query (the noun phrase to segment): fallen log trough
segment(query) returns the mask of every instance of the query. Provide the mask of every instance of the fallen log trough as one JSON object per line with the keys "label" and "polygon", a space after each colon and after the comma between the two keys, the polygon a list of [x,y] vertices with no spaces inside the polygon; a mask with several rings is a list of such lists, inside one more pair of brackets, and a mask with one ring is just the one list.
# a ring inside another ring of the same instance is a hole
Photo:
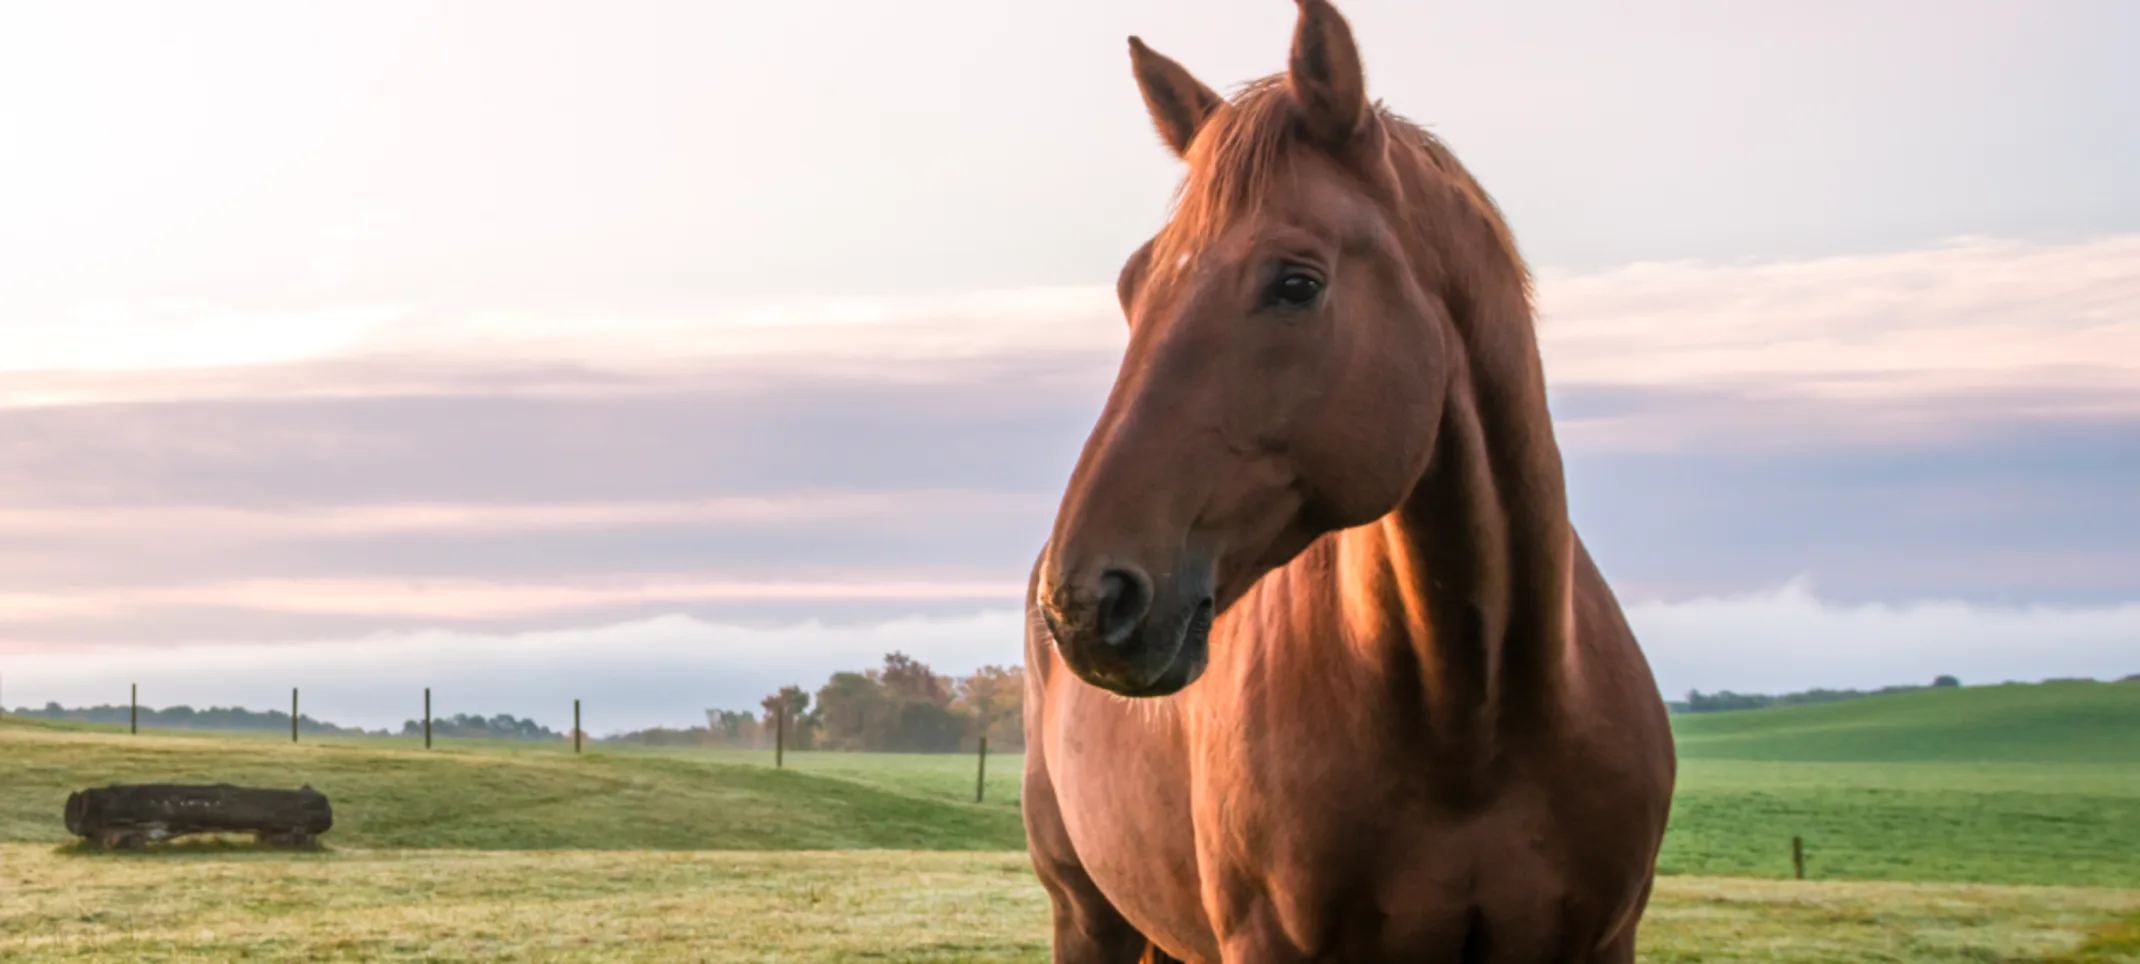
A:
{"label": "fallen log trough", "polygon": [[295,790],[215,785],[132,784],[82,790],[69,795],[64,813],[68,831],[103,849],[134,849],[151,842],[190,834],[251,832],[259,844],[275,846],[307,846],[333,825],[328,797],[307,785]]}

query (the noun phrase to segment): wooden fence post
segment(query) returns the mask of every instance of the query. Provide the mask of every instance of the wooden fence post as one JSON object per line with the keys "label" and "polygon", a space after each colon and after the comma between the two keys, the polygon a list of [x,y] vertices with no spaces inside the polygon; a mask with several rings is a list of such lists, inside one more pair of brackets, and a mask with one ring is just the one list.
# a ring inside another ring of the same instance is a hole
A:
{"label": "wooden fence post", "polygon": [[784,749],[787,713],[784,700],[779,706],[776,712],[776,769],[784,768]]}
{"label": "wooden fence post", "polygon": [[581,702],[578,698],[574,701],[573,732],[573,749],[576,754],[581,753]]}
{"label": "wooden fence post", "polygon": [[985,779],[987,752],[987,739],[984,733],[979,739],[976,786],[976,803],[983,803],[985,791]]}
{"label": "wooden fence post", "polygon": [[1805,880],[1805,868],[1802,837],[1794,835],[1791,841],[1791,848],[1795,877],[1799,880]]}
{"label": "wooden fence post", "polygon": [[292,691],[291,714],[291,737],[293,744],[298,742],[298,736],[299,728],[298,724],[299,712],[299,691],[297,687],[293,687]]}
{"label": "wooden fence post", "polygon": [[138,684],[130,684],[130,711],[129,730],[130,734],[138,734]]}
{"label": "wooden fence post", "polygon": [[423,731],[424,745],[427,750],[432,747],[432,726],[431,693],[430,688],[426,687],[424,691]]}

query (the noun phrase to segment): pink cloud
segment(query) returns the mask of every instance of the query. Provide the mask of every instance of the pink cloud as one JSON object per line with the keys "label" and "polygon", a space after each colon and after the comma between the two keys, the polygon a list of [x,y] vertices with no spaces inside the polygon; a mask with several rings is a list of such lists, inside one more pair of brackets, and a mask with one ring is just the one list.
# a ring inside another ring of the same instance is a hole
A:
{"label": "pink cloud", "polygon": [[[961,384],[1016,370],[1022,379],[1090,393],[1101,390],[1125,341],[1124,328],[1107,287],[1081,286],[893,298],[802,299],[662,316],[590,309],[574,313],[440,312],[414,308],[332,311],[331,338],[281,339],[260,348],[250,334],[304,326],[304,317],[236,317],[222,312],[208,333],[129,368],[81,362],[79,342],[173,339],[180,333],[161,309],[110,307],[63,343],[18,332],[0,339],[9,372],[0,407],[187,398],[306,398],[432,394],[593,396],[653,393],[709,385],[771,385],[809,376]],[[1541,342],[1555,388],[1624,387],[1710,392],[1869,409],[1994,396],[2022,400],[2039,414],[2128,414],[2140,410],[2140,236],[2122,235],[2063,245],[1968,239],[1915,251],[1753,264],[1647,263],[1578,276],[1546,273],[1540,284]]]}
{"label": "pink cloud", "polygon": [[131,539],[214,539],[309,538],[434,533],[556,532],[704,524],[807,522],[821,524],[951,512],[993,513],[1046,511],[1053,500],[1036,494],[981,491],[828,491],[724,496],[676,501],[521,504],[461,503],[417,503],[249,508],[192,505],[118,506],[48,505],[33,507],[0,507],[0,538],[83,538],[116,536]]}
{"label": "pink cloud", "polygon": [[1541,331],[1550,383],[1566,385],[1719,388],[1870,405],[1930,398],[2057,389],[2060,410],[2140,412],[2140,235],[2060,245],[1969,239],[1926,250],[1779,263],[1731,265],[1696,263],[1639,264],[1599,274],[1547,279],[1540,286]]}
{"label": "pink cloud", "polygon": [[34,593],[0,593],[0,622],[114,616],[163,607],[209,607],[310,615],[359,615],[384,619],[413,618],[449,621],[557,615],[647,604],[677,605],[722,602],[898,600],[903,601],[988,601],[1012,606],[1023,596],[1024,583],[1010,580],[902,579],[751,580],[666,574],[639,577],[609,574],[571,581],[517,582],[471,579],[290,579],[258,578],[189,585],[92,588]]}

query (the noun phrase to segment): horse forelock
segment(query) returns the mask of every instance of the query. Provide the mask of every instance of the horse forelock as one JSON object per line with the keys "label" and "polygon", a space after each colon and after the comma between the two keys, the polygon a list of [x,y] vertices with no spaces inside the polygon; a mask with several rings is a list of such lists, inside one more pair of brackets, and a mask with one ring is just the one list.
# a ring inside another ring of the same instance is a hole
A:
{"label": "horse forelock", "polygon": [[[1168,221],[1152,242],[1150,266],[1157,275],[1176,271],[1233,225],[1257,216],[1269,201],[1290,188],[1281,179],[1295,153],[1321,150],[1303,133],[1298,105],[1281,73],[1248,83],[1204,123],[1185,156],[1188,169],[1175,192]],[[1373,106],[1374,120],[1388,136],[1390,162],[1400,168],[1398,176],[1428,177],[1455,192],[1472,215],[1482,219],[1493,237],[1492,250],[1483,254],[1501,259],[1520,281],[1528,300],[1532,278],[1497,205],[1446,145],[1420,125],[1378,103]],[[1392,211],[1393,217],[1415,223],[1422,212]],[[1448,227],[1429,223],[1426,230]]]}

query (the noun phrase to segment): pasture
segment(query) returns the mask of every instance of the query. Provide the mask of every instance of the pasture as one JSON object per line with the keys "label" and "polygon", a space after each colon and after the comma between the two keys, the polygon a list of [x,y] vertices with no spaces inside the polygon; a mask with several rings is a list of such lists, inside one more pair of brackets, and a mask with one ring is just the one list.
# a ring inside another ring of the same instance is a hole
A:
{"label": "pasture", "polygon": [[[773,771],[769,752],[594,746],[579,758],[558,745],[448,740],[432,751],[404,739],[326,739],[293,746],[271,734],[144,733],[8,719],[0,722],[0,956],[32,960],[271,956],[356,959],[1045,960],[1045,902],[1025,865],[1016,803],[1018,758],[991,757],[987,804],[974,805],[972,757],[790,753],[788,770]],[[1678,718],[1682,776],[1643,953],[1649,961],[2140,961],[2140,685],[2065,683],[1906,693],[1843,704]],[[110,782],[152,780],[314,785],[334,799],[337,824],[320,854],[261,854],[244,845],[184,844],[137,855],[83,854],[71,847],[57,817],[68,790]],[[1789,836],[1806,839],[1808,881],[1790,881]]]}
{"label": "pasture", "polygon": [[[603,851],[521,852],[339,850],[321,855],[280,856],[181,846],[168,855],[78,855],[20,844],[0,846],[0,956],[23,961],[208,959],[646,961],[1046,961],[1046,903],[1021,854],[889,851],[776,853]],[[2140,947],[2115,921],[2140,912],[2140,894],[2102,889],[1795,882],[1677,877],[1663,879],[1645,931],[1646,961],[1931,962],[2093,962],[2135,959]]]}

